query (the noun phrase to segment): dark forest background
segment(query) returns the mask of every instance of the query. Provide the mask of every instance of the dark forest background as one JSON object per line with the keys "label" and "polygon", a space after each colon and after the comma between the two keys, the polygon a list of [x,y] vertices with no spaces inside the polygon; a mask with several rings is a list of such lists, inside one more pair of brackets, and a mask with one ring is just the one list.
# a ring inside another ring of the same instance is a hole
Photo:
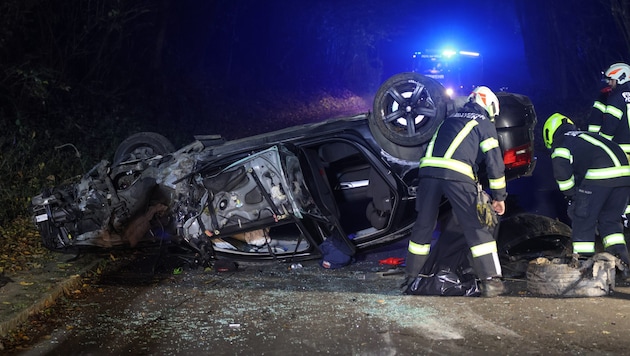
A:
{"label": "dark forest background", "polygon": [[531,96],[541,120],[556,110],[571,114],[578,122],[590,107],[601,82],[601,72],[613,62],[630,60],[630,2],[623,0],[593,0],[553,1],[531,0],[497,1],[490,0],[441,2],[416,0],[383,1],[193,0],[1,0],[0,9],[0,225],[25,212],[30,197],[46,185],[59,184],[62,180],[81,173],[99,160],[111,156],[118,143],[137,131],[155,131],[170,137],[177,146],[189,142],[194,134],[219,133],[231,139],[309,121],[370,110],[371,100],[379,85],[392,74],[410,70],[411,53],[432,45],[447,34],[483,53],[485,83],[494,89],[502,87]]}

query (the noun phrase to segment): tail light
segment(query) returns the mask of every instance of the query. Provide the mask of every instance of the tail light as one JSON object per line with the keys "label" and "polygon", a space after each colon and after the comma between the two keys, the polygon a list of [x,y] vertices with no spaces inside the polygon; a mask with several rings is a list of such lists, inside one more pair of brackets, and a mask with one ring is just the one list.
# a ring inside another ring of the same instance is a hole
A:
{"label": "tail light", "polygon": [[524,145],[509,149],[504,152],[504,162],[506,170],[529,165],[532,161],[533,157],[533,146],[529,143]]}

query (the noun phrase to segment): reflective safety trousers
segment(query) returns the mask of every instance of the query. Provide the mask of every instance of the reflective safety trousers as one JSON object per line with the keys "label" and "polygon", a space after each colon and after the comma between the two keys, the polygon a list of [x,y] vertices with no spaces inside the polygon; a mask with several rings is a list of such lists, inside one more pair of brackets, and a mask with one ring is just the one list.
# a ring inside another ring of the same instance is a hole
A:
{"label": "reflective safety trousers", "polygon": [[627,204],[630,193],[630,187],[610,187],[591,185],[582,185],[577,191],[568,212],[572,222],[572,232],[573,252],[588,256],[595,253],[595,240],[598,231],[605,250],[618,257],[625,263],[630,265],[630,261],[623,231],[621,216]]}
{"label": "reflective safety trousers", "polygon": [[452,207],[455,216],[464,231],[464,236],[472,254],[473,267],[478,277],[484,279],[491,277],[498,277],[502,275],[496,243],[489,229],[481,225],[478,218],[476,209],[477,191],[476,185],[472,183],[428,177],[422,177],[419,182],[416,201],[417,218],[411,234],[406,261],[406,272],[408,276],[415,277],[420,273],[431,251],[431,241],[438,217],[440,203],[443,195],[447,197]]}

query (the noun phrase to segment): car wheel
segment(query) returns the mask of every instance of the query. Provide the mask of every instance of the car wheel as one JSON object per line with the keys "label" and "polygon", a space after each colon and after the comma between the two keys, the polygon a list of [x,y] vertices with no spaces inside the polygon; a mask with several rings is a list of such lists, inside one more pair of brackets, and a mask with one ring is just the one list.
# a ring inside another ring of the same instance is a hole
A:
{"label": "car wheel", "polygon": [[165,137],[159,134],[151,132],[140,132],[130,136],[121,143],[116,150],[113,161],[114,165],[124,161],[149,158],[154,156],[167,154],[175,151],[174,145]]}
{"label": "car wheel", "polygon": [[394,75],[385,81],[376,93],[373,105],[373,112],[369,118],[369,125],[375,139],[385,150],[394,155],[404,152],[412,152],[395,146],[409,147],[422,145],[427,142],[432,136],[445,117],[447,99],[444,87],[435,80],[417,73],[409,72]]}

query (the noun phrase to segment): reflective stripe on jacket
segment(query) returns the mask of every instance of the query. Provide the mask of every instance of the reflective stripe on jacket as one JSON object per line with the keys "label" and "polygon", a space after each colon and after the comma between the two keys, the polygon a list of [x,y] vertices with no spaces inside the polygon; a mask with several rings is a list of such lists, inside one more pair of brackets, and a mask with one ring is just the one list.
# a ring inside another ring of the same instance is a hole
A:
{"label": "reflective stripe on jacket", "polygon": [[587,130],[590,132],[594,132],[596,133],[600,131],[603,119],[603,116],[606,111],[606,106],[607,101],[611,88],[608,86],[599,91],[598,97],[594,102],[591,111],[587,120]]}
{"label": "reflective stripe on jacket", "polygon": [[555,144],[551,156],[554,176],[561,191],[568,196],[572,196],[579,185],[584,183],[607,186],[619,186],[630,185],[630,166],[626,155],[618,144],[608,140],[597,134],[583,131],[572,131],[564,134],[557,144]]}
{"label": "reflective stripe on jacket", "polygon": [[429,143],[424,157],[419,162],[419,175],[424,176],[469,182],[475,182],[477,177],[477,171],[480,163],[485,162],[486,171],[492,195],[495,200],[504,201],[507,195],[502,152],[500,148],[494,123],[488,118],[483,108],[476,104],[467,103],[463,110],[446,118],[435,133]]}
{"label": "reflective stripe on jacket", "polygon": [[607,98],[600,131],[602,136],[619,144],[626,154],[630,154],[630,82],[621,85],[617,85],[610,93]]}

